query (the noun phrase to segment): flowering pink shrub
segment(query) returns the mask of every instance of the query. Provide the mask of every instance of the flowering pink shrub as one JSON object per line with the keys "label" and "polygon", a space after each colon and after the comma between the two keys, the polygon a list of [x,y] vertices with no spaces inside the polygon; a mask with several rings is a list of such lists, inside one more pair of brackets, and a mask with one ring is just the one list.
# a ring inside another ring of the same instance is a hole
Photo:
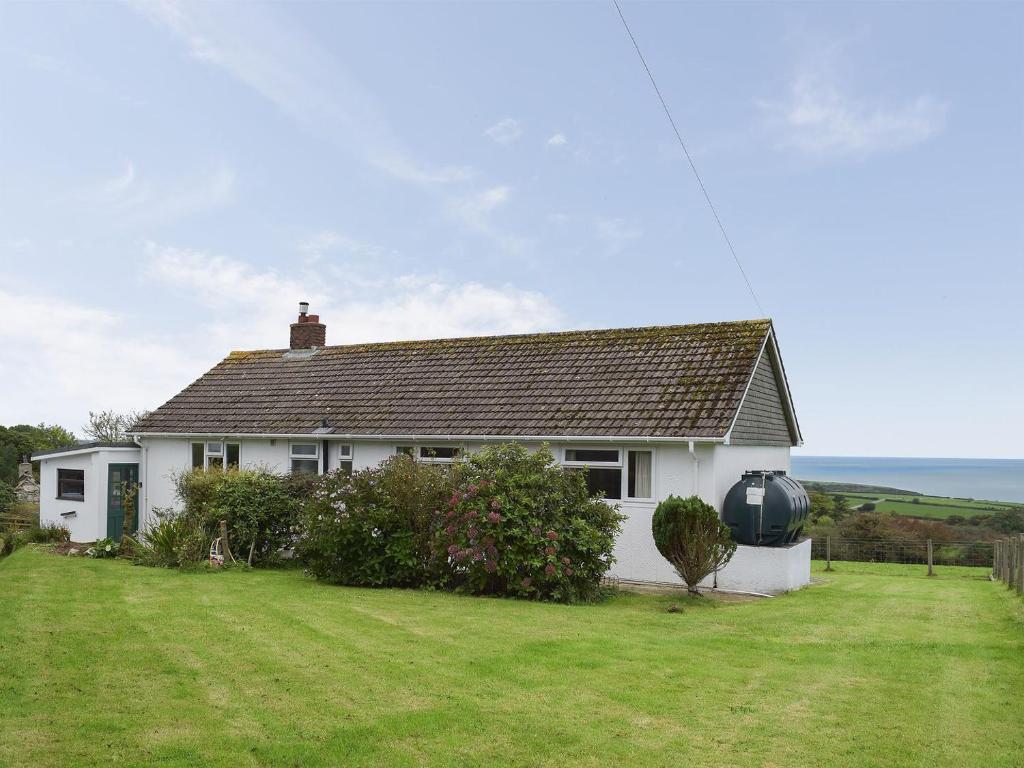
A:
{"label": "flowering pink shrub", "polygon": [[592,599],[599,594],[600,581],[613,562],[612,549],[623,518],[615,508],[589,496],[582,473],[564,471],[547,448],[531,453],[519,444],[493,445],[469,456],[459,466],[458,488],[449,498],[444,518],[448,525],[438,527],[437,550],[448,554],[449,568],[444,586],[476,594],[493,594],[569,602]]}

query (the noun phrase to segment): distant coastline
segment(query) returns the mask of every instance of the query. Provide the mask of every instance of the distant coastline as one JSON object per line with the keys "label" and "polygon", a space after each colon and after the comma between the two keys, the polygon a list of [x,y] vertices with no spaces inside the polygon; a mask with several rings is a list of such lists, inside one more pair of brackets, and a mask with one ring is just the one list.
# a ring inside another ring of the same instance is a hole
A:
{"label": "distant coastline", "polygon": [[923,494],[949,497],[1018,502],[1024,503],[1024,459],[989,459],[799,456],[793,455],[791,472],[794,477],[808,480],[842,482],[910,489]]}

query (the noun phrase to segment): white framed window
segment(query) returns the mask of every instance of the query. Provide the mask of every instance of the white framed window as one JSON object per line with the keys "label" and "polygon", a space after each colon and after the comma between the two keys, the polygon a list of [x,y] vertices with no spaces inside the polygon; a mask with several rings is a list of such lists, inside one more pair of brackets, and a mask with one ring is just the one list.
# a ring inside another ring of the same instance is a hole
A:
{"label": "white framed window", "polygon": [[315,441],[310,442],[294,442],[289,444],[289,454],[291,473],[304,473],[319,474],[320,444]]}
{"label": "white framed window", "polygon": [[611,500],[620,500],[624,499],[648,501],[653,499],[654,483],[654,450],[649,448],[567,447],[562,452],[562,462],[564,466],[585,469],[587,473],[587,485],[592,495],[603,491],[604,498]]}
{"label": "white framed window", "polygon": [[240,467],[240,443],[236,442],[214,441],[191,442],[191,465],[193,469],[203,469],[231,467]]}
{"label": "white framed window", "polygon": [[622,453],[619,448],[597,448],[569,447],[563,449],[563,465],[570,467],[578,467],[585,471],[588,489],[592,495],[602,492],[605,499],[618,500],[623,497],[623,480]]}
{"label": "white framed window", "polygon": [[396,446],[395,453],[398,455],[406,455],[414,459],[416,455],[416,449],[412,446],[404,445]]}
{"label": "white framed window", "polygon": [[352,474],[353,464],[353,447],[349,444],[337,444],[338,469],[348,474]]}
{"label": "white framed window", "polygon": [[457,446],[419,446],[417,453],[417,459],[422,462],[435,463],[443,463],[452,462],[461,455],[462,449]]}

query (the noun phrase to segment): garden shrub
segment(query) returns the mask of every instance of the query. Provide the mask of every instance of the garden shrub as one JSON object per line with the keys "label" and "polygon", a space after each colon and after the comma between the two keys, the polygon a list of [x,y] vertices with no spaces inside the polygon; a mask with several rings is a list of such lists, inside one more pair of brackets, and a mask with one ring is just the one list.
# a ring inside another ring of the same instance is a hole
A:
{"label": "garden shrub", "polygon": [[177,494],[184,504],[180,525],[182,529],[173,531],[181,540],[176,550],[180,563],[197,561],[206,557],[211,541],[220,535],[220,521],[226,521],[230,548],[236,559],[254,564],[272,560],[281,548],[292,543],[302,501],[308,490],[310,481],[300,476],[281,476],[262,469],[232,469],[225,471],[196,469],[178,474],[175,479]]}
{"label": "garden shrub", "polygon": [[208,556],[209,541],[205,529],[195,521],[177,513],[170,509],[154,509],[156,521],[140,532],[134,541],[132,559],[138,564],[159,567],[177,567],[199,562]]}
{"label": "garden shrub", "polygon": [[299,554],[310,573],[324,580],[348,585],[440,588],[478,594],[493,594],[569,602],[592,599],[600,593],[600,581],[611,565],[614,540],[623,519],[616,509],[589,495],[583,473],[564,470],[546,448],[534,453],[513,444],[492,446],[450,464],[418,463],[406,455],[394,456],[377,467],[360,470],[350,476],[338,472],[323,476],[305,507]]}
{"label": "garden shrub", "polygon": [[321,476],[303,510],[303,536],[299,544],[299,555],[309,572],[323,580],[346,585],[416,587],[433,585],[439,581],[446,558],[438,558],[434,542],[440,510],[453,491],[453,472],[449,466],[417,463],[409,456],[395,455],[378,466],[349,473],[337,471]]}
{"label": "garden shrub", "polygon": [[110,538],[105,538],[99,540],[92,546],[86,550],[85,554],[90,557],[95,558],[114,558],[118,556],[120,549],[120,543]]}
{"label": "garden shrub", "polygon": [[0,513],[6,512],[13,508],[17,500],[16,492],[13,486],[3,480],[0,480]]}
{"label": "garden shrub", "polygon": [[588,494],[584,473],[562,468],[546,447],[532,453],[518,443],[488,446],[458,464],[458,488],[448,501],[438,540],[449,560],[448,583],[452,588],[476,594],[495,594],[569,602],[594,599],[599,593],[600,581],[613,562],[612,549],[623,518],[617,509]]}
{"label": "garden shrub", "polygon": [[697,585],[705,578],[728,563],[737,547],[728,527],[721,521],[715,508],[696,496],[681,498],[673,495],[658,504],[652,519],[652,532],[658,551],[669,561],[692,594],[698,594]]}

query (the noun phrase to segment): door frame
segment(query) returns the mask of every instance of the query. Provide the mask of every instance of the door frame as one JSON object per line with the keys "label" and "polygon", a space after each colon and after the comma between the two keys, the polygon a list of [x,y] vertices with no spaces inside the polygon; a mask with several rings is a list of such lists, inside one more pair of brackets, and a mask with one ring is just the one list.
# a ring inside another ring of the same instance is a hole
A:
{"label": "door frame", "polygon": [[[113,498],[113,483],[111,479],[112,474],[115,469],[123,470],[127,468],[134,468],[128,471],[129,478],[134,476],[134,482],[138,484],[139,472],[139,462],[113,462],[107,464],[106,518],[107,522],[106,531],[107,537],[120,542],[123,534],[123,520],[124,510],[122,510],[122,524],[120,530],[115,531],[115,535],[111,535],[111,509]],[[138,513],[138,493],[133,500],[133,524],[132,533],[137,532],[139,524]]]}

